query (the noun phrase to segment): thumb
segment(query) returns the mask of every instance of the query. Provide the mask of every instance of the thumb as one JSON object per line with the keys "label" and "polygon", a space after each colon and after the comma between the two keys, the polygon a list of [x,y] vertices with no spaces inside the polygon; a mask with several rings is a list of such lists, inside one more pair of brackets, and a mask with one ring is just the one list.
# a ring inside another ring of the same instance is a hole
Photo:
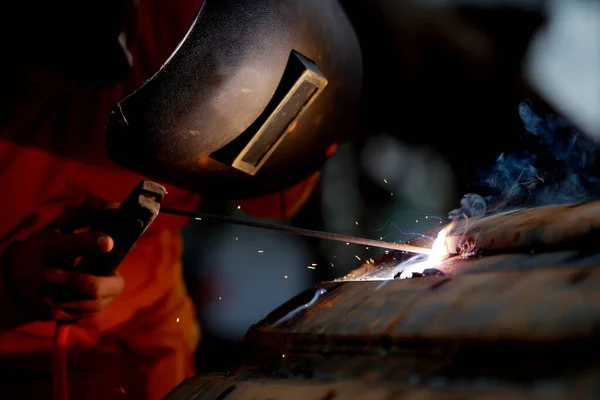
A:
{"label": "thumb", "polygon": [[42,244],[44,253],[52,259],[59,258],[70,257],[74,258],[78,257],[110,252],[114,245],[112,238],[102,233],[88,232],[73,234],[60,234],[48,235]]}
{"label": "thumb", "polygon": [[86,210],[80,206],[66,206],[63,212],[60,216],[43,227],[40,231],[49,232],[54,232],[69,233],[76,229],[76,226],[81,224],[85,218]]}

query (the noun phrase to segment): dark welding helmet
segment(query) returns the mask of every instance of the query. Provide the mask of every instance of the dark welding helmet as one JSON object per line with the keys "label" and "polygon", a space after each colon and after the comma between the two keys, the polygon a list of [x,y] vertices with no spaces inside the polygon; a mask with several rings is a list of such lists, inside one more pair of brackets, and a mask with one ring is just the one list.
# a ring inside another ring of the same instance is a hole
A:
{"label": "dark welding helmet", "polygon": [[362,63],[358,40],[346,15],[337,0],[205,0],[196,18],[182,42],[158,72],[133,93],[117,104],[110,114],[107,135],[108,152],[116,162],[147,177],[193,192],[233,199],[256,196],[290,187],[320,169],[336,143],[356,127],[362,80]]}

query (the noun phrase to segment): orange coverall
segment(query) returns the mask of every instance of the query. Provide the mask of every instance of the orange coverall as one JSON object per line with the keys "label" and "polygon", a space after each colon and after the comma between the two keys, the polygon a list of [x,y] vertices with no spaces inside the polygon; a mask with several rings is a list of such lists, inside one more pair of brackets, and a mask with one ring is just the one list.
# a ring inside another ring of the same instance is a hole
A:
{"label": "orange coverall", "polygon": [[[108,159],[104,146],[104,127],[110,108],[150,71],[155,71],[175,48],[194,18],[200,4],[200,0],[148,0],[140,3],[138,23],[139,40],[131,49],[134,59],[132,75],[133,82],[124,82],[106,90],[92,89],[65,84],[46,70],[35,67],[18,82],[19,96],[14,99],[12,115],[3,115],[0,121],[0,187],[2,191],[0,207],[0,250],[10,242],[25,237],[61,214],[65,206],[78,204],[90,194],[113,201],[121,201],[142,177],[117,166]],[[188,221],[162,214],[139,241],[119,270],[126,282],[125,292],[95,318],[80,322],[71,329],[68,348],[69,387],[71,399],[159,399],[185,378],[193,374],[193,355],[201,336],[193,307],[182,280],[180,228]],[[14,329],[5,328],[17,311],[13,308],[0,279],[0,398],[51,398],[51,355],[54,324],[50,322],[33,322]],[[284,193],[238,203],[248,212],[265,217],[280,217],[279,195],[285,195],[286,218],[295,213],[308,197],[318,179],[316,175]],[[165,206],[192,209],[199,199],[168,186],[169,193],[164,202]]]}

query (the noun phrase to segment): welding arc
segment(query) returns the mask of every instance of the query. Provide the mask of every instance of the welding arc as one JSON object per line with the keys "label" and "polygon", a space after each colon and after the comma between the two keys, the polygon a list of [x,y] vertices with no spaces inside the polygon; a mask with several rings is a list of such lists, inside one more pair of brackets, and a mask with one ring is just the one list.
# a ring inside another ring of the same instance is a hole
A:
{"label": "welding arc", "polygon": [[268,223],[245,220],[229,217],[203,213],[180,210],[169,208],[161,208],[160,212],[162,213],[198,219],[203,219],[218,221],[230,224],[239,225],[277,231],[305,236],[356,244],[375,247],[402,251],[420,254],[431,254],[431,249],[427,248],[396,243],[350,236],[333,233],[319,231]]}

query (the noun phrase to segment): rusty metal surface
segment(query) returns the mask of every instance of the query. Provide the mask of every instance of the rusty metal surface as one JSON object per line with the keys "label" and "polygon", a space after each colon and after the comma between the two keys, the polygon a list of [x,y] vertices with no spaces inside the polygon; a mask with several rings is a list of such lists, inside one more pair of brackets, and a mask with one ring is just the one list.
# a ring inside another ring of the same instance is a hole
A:
{"label": "rusty metal surface", "polygon": [[[452,256],[436,267],[445,275],[403,279],[382,279],[398,272],[398,264],[408,256],[393,252],[374,263],[365,264],[341,280],[322,283],[296,296],[249,329],[244,341],[246,352],[239,363],[224,375],[194,378],[183,383],[167,400],[192,399],[240,400],[245,399],[306,399],[310,400],[365,399],[372,400],[487,399],[600,399],[600,356],[596,351],[600,330],[600,253],[586,240],[583,246],[573,246],[550,252],[525,251],[468,258]],[[549,243],[560,236],[558,222],[537,226],[536,235]],[[595,231],[580,227],[583,237]],[[550,226],[555,233],[542,232]],[[316,298],[315,293],[324,289],[324,293]]]}
{"label": "rusty metal surface", "polygon": [[[219,398],[219,393],[234,385],[236,389],[227,394],[226,399],[405,399],[593,399],[600,397],[600,360],[595,351],[600,321],[600,271],[594,258],[568,252],[533,256],[521,254],[534,267],[508,270],[484,271],[504,265],[526,265],[525,259],[518,260],[517,255],[489,257],[468,261],[454,258],[454,268],[466,270],[465,265],[475,266],[468,273],[406,280],[327,282],[317,286],[328,290],[313,306],[300,312],[288,321],[278,323],[283,315],[308,302],[317,288],[309,290],[292,299],[249,330],[245,340],[248,350],[243,362],[230,371],[227,378],[219,377],[219,387],[197,399]],[[199,387],[205,378],[195,378],[182,386]]]}
{"label": "rusty metal surface", "polygon": [[448,277],[435,277],[385,282],[344,282],[322,297],[314,306],[290,321],[279,325],[275,325],[276,317],[287,310],[285,305],[251,330],[251,334],[261,333],[333,335],[339,338],[368,336],[372,340],[378,337],[393,341],[415,339],[424,339],[525,340],[529,341],[583,338],[595,332],[600,322],[600,272],[597,268],[563,268],[489,272]]}
{"label": "rusty metal surface", "polygon": [[[600,399],[600,358],[596,351],[600,321],[600,269],[597,256],[574,252],[538,254],[515,254],[464,260],[457,257],[448,262],[447,271],[456,270],[441,277],[426,277],[406,280],[325,282],[296,296],[249,330],[244,342],[246,346],[240,362],[224,373],[192,378],[179,385],[165,400],[235,400],[258,399],[283,400],[322,400],[355,399],[380,400],[478,399],[489,400]],[[316,302],[286,321],[278,323],[284,315],[311,300],[316,289],[328,290]]]}
{"label": "rusty metal surface", "polygon": [[600,222],[600,202],[596,201],[586,203],[558,205],[519,210],[501,213],[483,218],[458,221],[448,233],[446,240],[446,245],[449,252],[462,254],[476,252],[521,251],[539,250],[576,249],[591,245],[595,247],[599,242]]}
{"label": "rusty metal surface", "polygon": [[565,394],[559,394],[547,383],[540,382],[536,392],[532,393],[514,388],[508,388],[492,390],[486,389],[486,382],[481,382],[478,388],[415,387],[389,382],[374,384],[375,382],[350,380],[328,381],[285,380],[267,379],[244,380],[233,378],[227,378],[222,377],[200,377],[192,378],[181,385],[164,400],[184,399],[189,400],[240,400],[253,399],[286,400],[396,400],[527,400],[555,399],[560,400],[573,398]]}
{"label": "rusty metal surface", "polygon": [[439,267],[442,271],[448,274],[466,274],[480,272],[538,269],[569,268],[574,269],[576,268],[587,267],[593,268],[600,265],[600,253],[578,250],[570,250],[568,251],[558,251],[549,253],[529,254],[531,253],[521,254],[515,253],[481,257],[476,257],[464,260],[459,257],[453,257],[442,263]]}

